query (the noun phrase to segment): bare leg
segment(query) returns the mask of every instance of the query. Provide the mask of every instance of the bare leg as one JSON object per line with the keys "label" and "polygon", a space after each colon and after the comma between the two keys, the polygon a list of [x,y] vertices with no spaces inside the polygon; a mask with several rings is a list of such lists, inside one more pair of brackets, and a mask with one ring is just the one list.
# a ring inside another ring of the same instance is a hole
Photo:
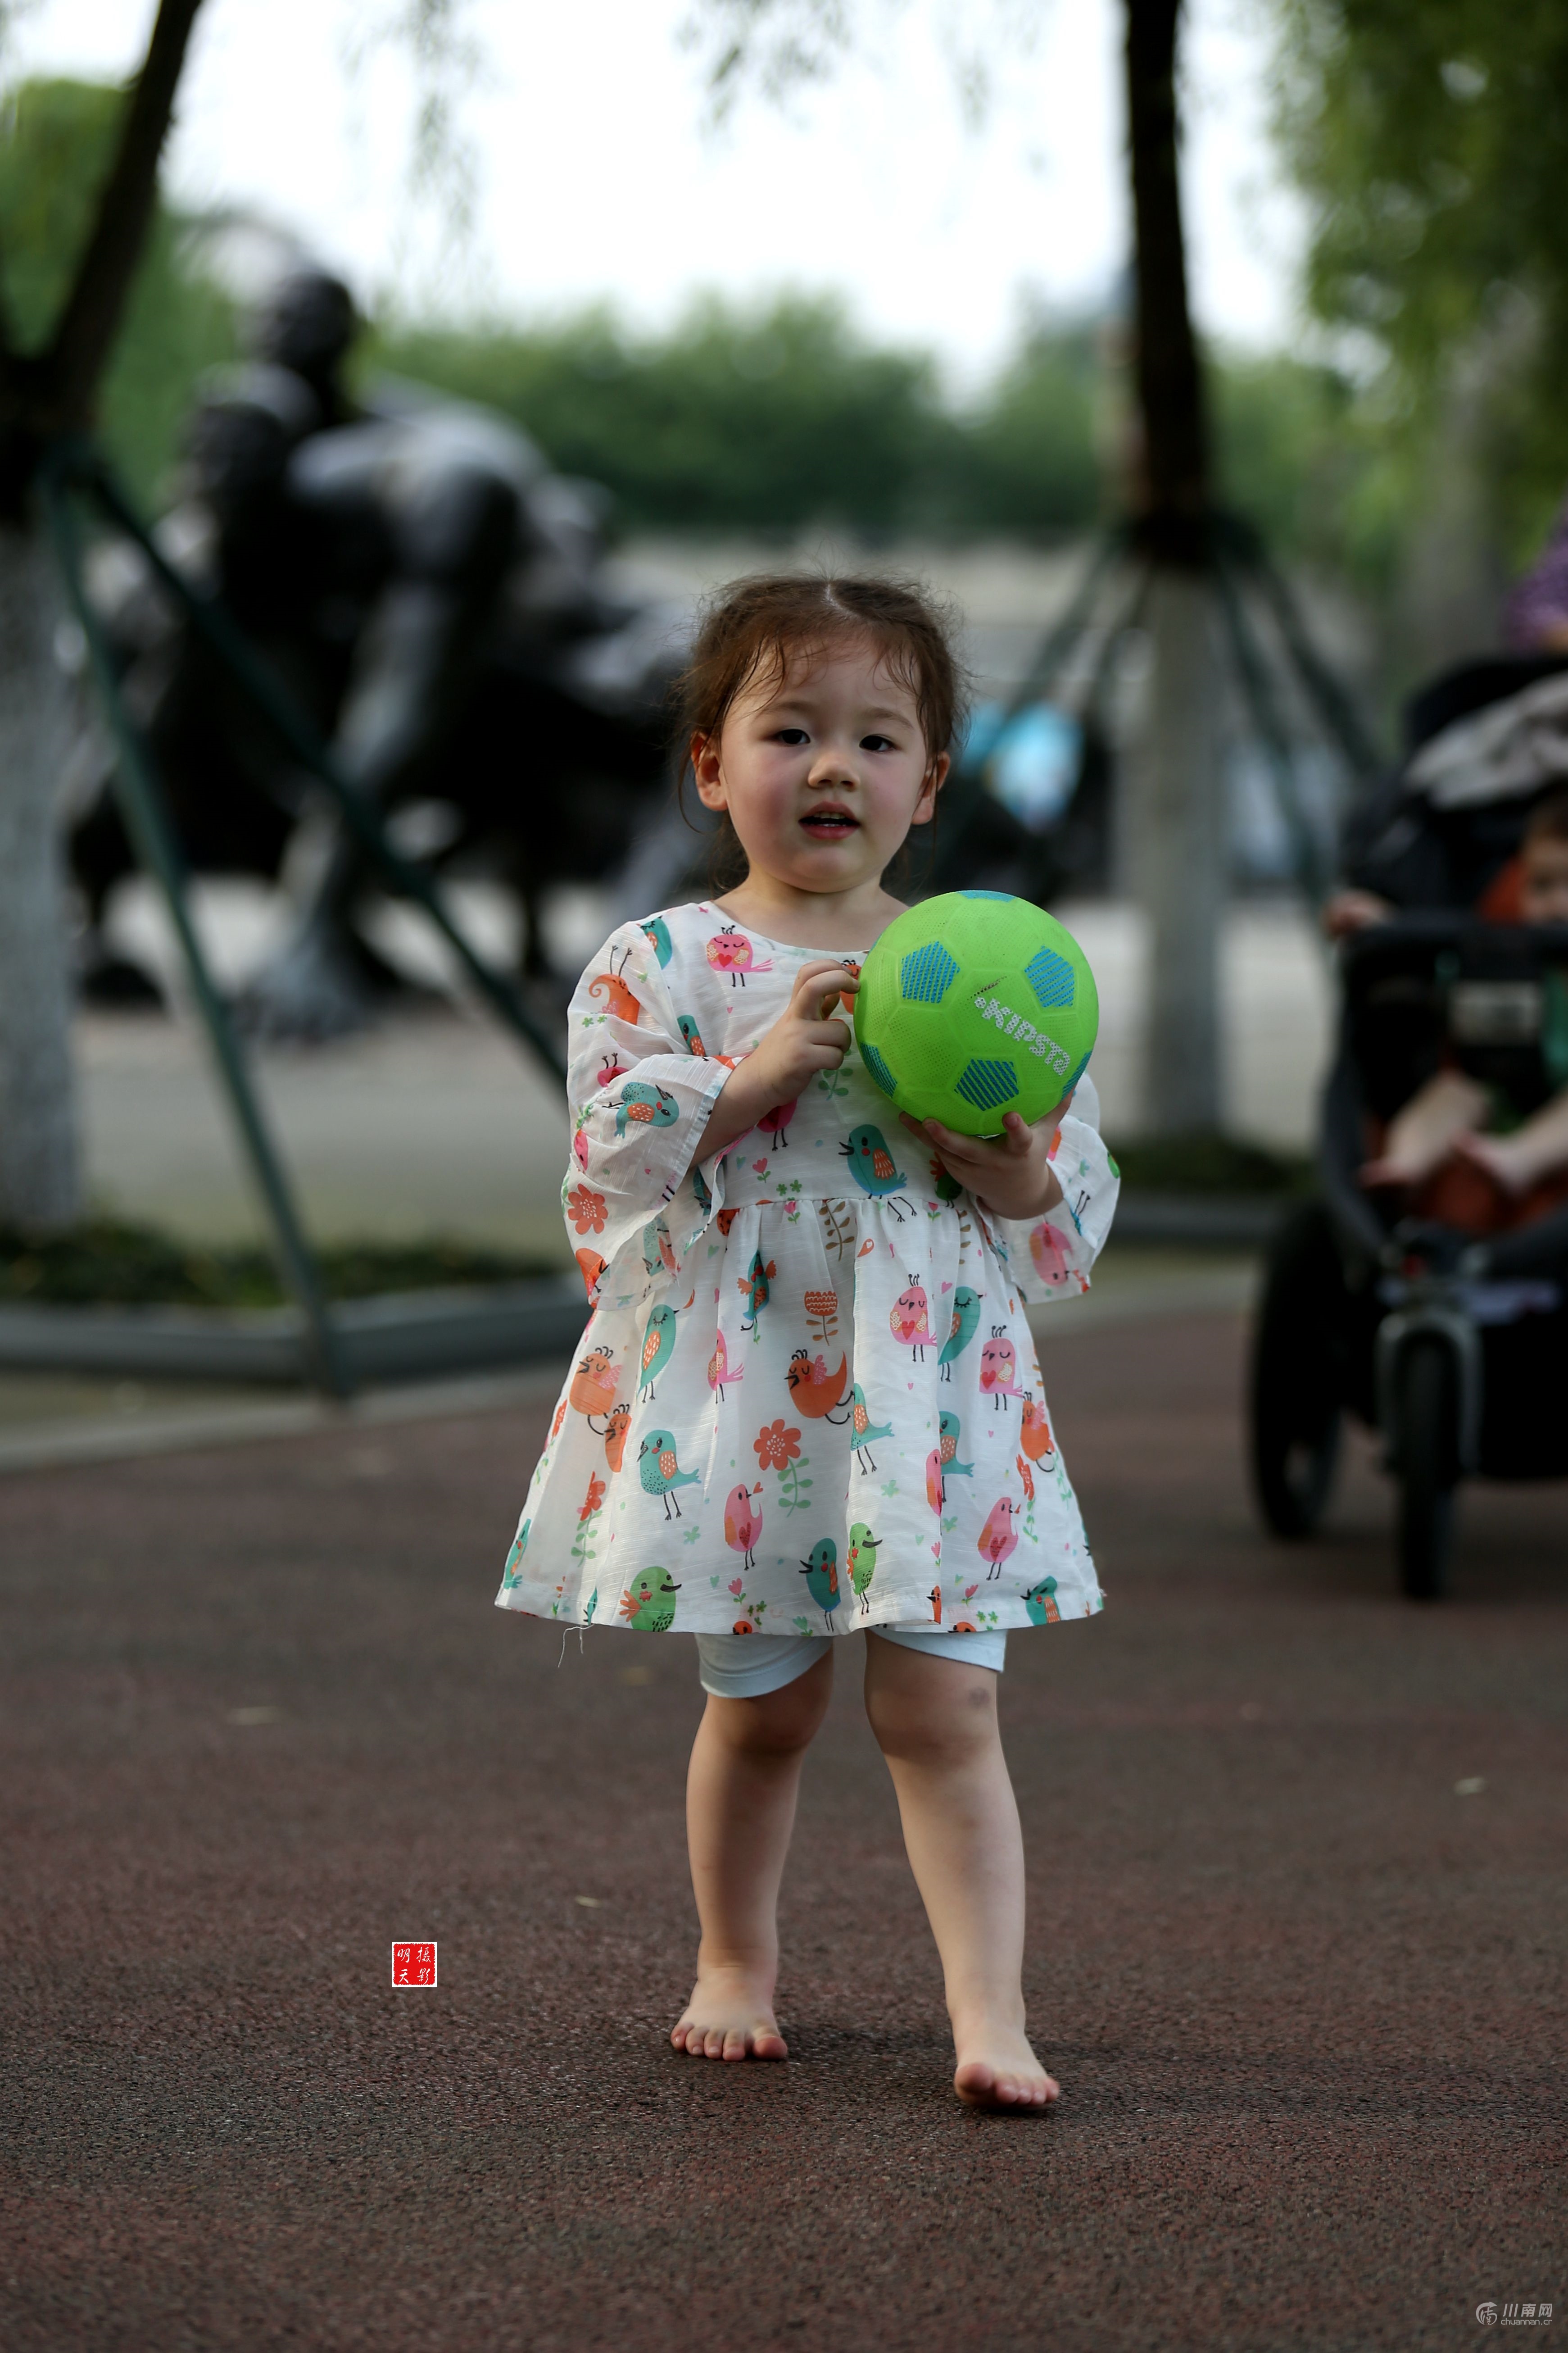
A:
{"label": "bare leg", "polygon": [[1456,1148],[1494,1177],[1506,1190],[1521,1195],[1536,1182],[1568,1165],[1568,1090],[1559,1093],[1509,1136],[1465,1135]]}
{"label": "bare leg", "polygon": [[942,1959],[956,2052],[955,2091],[970,2105],[1019,2110],[1045,2108],[1060,2090],[1037,2060],[1027,2039],[1021,1984],[1025,1909],[1024,1855],[1016,1805],[1002,1749],[996,1711],[998,1677],[991,1672],[882,1641],[873,1633],[868,1639],[867,1710],[894,1781],[909,1856]]}
{"label": "bare leg", "polygon": [[805,1750],[820,1724],[831,1694],[832,1644],[824,1641],[823,1657],[795,1682],[754,1700],[709,1697],[691,1755],[688,1783],[689,1851],[701,1932],[697,1978],[689,2002],[671,2033],[672,2043],[690,2055],[728,2060],[787,2057],[773,2009],[778,1955],[776,1905]]}
{"label": "bare leg", "polygon": [[1478,1126],[1489,1108],[1486,1091],[1462,1072],[1442,1071],[1423,1085],[1389,1123],[1381,1155],[1364,1164],[1360,1172],[1360,1184],[1369,1188],[1418,1184],[1437,1169],[1461,1138]]}

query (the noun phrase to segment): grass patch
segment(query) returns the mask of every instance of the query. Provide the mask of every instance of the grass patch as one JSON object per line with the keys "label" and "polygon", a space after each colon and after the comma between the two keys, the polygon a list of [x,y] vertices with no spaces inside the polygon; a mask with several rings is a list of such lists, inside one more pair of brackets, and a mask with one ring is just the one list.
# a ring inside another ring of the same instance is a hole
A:
{"label": "grass patch", "polygon": [[1111,1146],[1127,1190],[1220,1196],[1300,1196],[1315,1190],[1316,1176],[1313,1161],[1306,1155],[1283,1155],[1217,1134],[1197,1132],[1191,1134],[1136,1139]]}
{"label": "grass patch", "polygon": [[[286,1304],[287,1297],[269,1253],[255,1246],[210,1247],[184,1242],[153,1228],[93,1219],[64,1234],[42,1239],[0,1229],[0,1304],[171,1305],[216,1308],[267,1308]],[[353,1242],[322,1245],[317,1255],[328,1297],[345,1301],[385,1293],[511,1282],[561,1271],[557,1264],[439,1236],[410,1243]]]}

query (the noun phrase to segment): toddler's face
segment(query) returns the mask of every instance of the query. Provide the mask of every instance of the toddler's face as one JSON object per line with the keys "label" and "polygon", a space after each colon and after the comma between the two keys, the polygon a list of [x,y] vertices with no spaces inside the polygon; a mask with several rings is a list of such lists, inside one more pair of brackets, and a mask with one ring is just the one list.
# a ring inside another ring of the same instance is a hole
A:
{"label": "toddler's face", "polygon": [[1523,920],[1534,923],[1568,923],[1568,840],[1544,838],[1527,843],[1522,853],[1523,872],[1519,901]]}
{"label": "toddler's face", "polygon": [[912,692],[887,670],[871,643],[848,638],[820,654],[791,661],[784,679],[742,691],[727,714],[720,741],[698,738],[691,750],[699,792],[709,807],[726,808],[752,868],[803,892],[837,893],[879,878],[900,849],[910,826],[928,818],[949,764],[945,754],[930,763]]}

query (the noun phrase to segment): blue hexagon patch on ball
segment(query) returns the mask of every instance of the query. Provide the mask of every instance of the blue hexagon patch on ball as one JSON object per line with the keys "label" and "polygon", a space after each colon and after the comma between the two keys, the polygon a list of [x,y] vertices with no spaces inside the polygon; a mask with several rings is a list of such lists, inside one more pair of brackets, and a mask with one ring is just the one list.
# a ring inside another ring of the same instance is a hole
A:
{"label": "blue hexagon patch on ball", "polygon": [[1067,959],[1049,947],[1041,947],[1025,967],[1025,975],[1038,1003],[1043,1009],[1071,1008],[1075,997],[1075,977],[1072,966]]}
{"label": "blue hexagon patch on ball", "polygon": [[896,1095],[898,1082],[880,1052],[869,1043],[862,1043],[860,1050],[862,1061],[881,1091],[889,1096]]}
{"label": "blue hexagon patch on ball", "polygon": [[959,965],[948,949],[939,943],[932,943],[904,957],[900,966],[900,989],[904,999],[934,1004],[940,1003],[959,971]]}
{"label": "blue hexagon patch on ball", "polygon": [[979,1110],[995,1109],[1013,1101],[1018,1093],[1018,1081],[1015,1066],[1007,1060],[977,1059],[970,1061],[957,1081],[955,1092]]}

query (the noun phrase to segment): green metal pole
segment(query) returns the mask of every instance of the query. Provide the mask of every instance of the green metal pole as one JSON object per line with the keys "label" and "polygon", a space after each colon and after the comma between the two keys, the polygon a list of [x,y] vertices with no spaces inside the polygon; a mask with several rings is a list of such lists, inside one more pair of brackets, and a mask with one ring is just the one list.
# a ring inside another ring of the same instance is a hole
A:
{"label": "green metal pole", "polygon": [[119,751],[114,784],[121,810],[142,866],[156,879],[169,911],[219,1075],[269,1219],[279,1269],[301,1314],[303,1356],[307,1377],[324,1392],[341,1398],[352,1393],[352,1386],[313,1258],[233,1028],[191,920],[184,866],[155,769],[123,702],[99,619],[85,591],[77,524],[61,473],[51,468],[43,478],[47,511],[69,597],[85,638],[93,672]]}

